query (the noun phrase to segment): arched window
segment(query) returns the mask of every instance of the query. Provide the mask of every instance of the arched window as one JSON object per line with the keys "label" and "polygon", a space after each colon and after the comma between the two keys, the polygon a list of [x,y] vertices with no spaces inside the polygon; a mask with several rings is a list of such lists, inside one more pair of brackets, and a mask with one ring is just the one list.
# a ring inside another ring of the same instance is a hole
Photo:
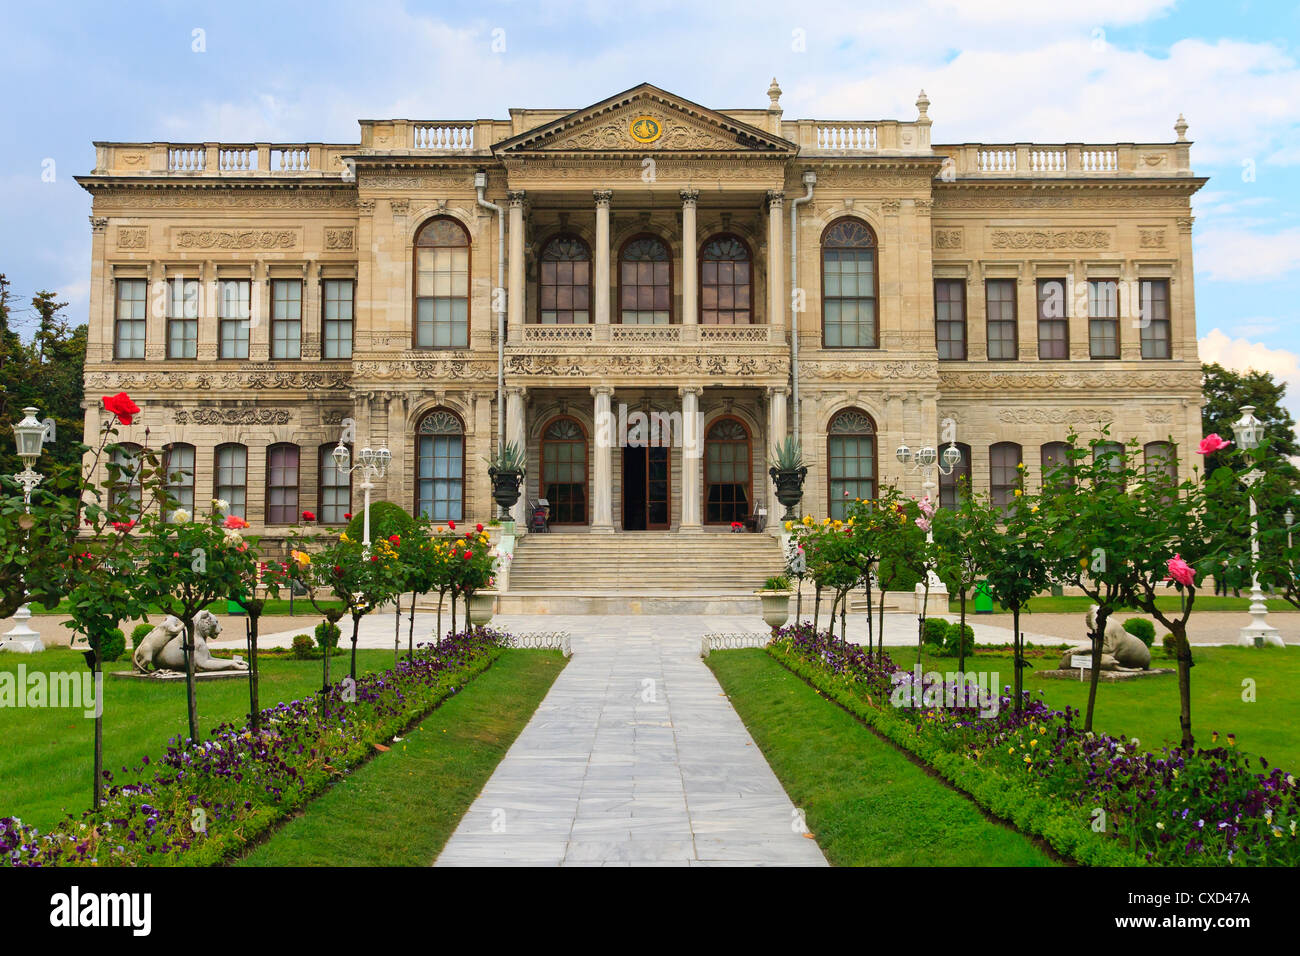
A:
{"label": "arched window", "polygon": [[246,518],[247,458],[247,448],[241,444],[222,444],[215,449],[215,463],[214,498],[227,502],[226,514]]}
{"label": "arched window", "polygon": [[1172,443],[1165,441],[1155,441],[1145,444],[1144,449],[1144,471],[1147,476],[1162,473],[1174,484],[1177,480],[1178,468],[1176,446]]}
{"label": "arched window", "polygon": [[589,247],[581,238],[561,234],[550,239],[543,248],[540,262],[539,321],[544,324],[590,324],[591,272],[591,255]]}
{"label": "arched window", "polygon": [[833,518],[844,520],[849,505],[857,499],[871,499],[876,497],[876,435],[874,422],[869,415],[856,409],[847,409],[838,413],[831,421],[828,431],[829,516]]}
{"label": "arched window", "polygon": [[464,429],[461,421],[451,410],[435,409],[422,418],[417,428],[417,469],[416,512],[437,521],[462,520],[464,506]]}
{"label": "arched window", "polygon": [[[1071,464],[1069,456],[1070,445],[1065,442],[1050,442],[1041,446],[1040,450],[1042,482],[1045,488],[1051,485],[1053,472],[1062,467],[1067,467]],[[1071,476],[1063,473],[1061,477],[1070,487],[1074,484]]]}
{"label": "arched window", "polygon": [[559,417],[550,422],[543,431],[541,442],[541,496],[548,500],[551,524],[581,525],[587,523],[587,436],[580,423],[570,417]]}
{"label": "arched window", "polygon": [[142,457],[143,449],[139,445],[131,443],[120,443],[112,454],[110,460],[115,467],[111,473],[109,495],[110,509],[125,508],[129,516],[128,520],[139,519],[142,497],[141,481]]}
{"label": "arched window", "polygon": [[298,519],[300,449],[295,444],[281,443],[269,446],[267,450],[266,473],[265,523],[278,525],[295,523]]}
{"label": "arched window", "polygon": [[1125,461],[1125,449],[1121,443],[1107,441],[1097,443],[1094,448],[1094,461],[1098,463],[1105,463],[1109,470],[1116,473],[1123,469]]}
{"label": "arched window", "polygon": [[1016,491],[1022,489],[1022,474],[1019,466],[1023,460],[1021,445],[1009,442],[996,443],[990,447],[990,488],[992,504],[1005,509],[1013,503],[1016,496]]}
{"label": "arched window", "polygon": [[620,254],[619,294],[620,308],[620,321],[624,324],[647,324],[664,325],[672,323],[672,275],[670,250],[662,240],[654,236],[643,235],[630,238],[624,245]]}
{"label": "arched window", "polygon": [[705,434],[705,524],[728,524],[748,518],[752,510],[752,474],[750,433],[742,421],[731,417],[723,417],[714,422]]}
{"label": "arched window", "polygon": [[857,219],[845,218],[829,224],[822,238],[823,345],[828,348],[845,347],[869,348],[878,346],[876,243],[874,234],[867,225]]}
{"label": "arched window", "polygon": [[[955,510],[970,492],[972,479],[971,462],[971,451],[968,445],[955,442],[955,446],[961,454],[961,461],[946,475],[939,471],[939,488],[940,506]],[[939,453],[941,457],[948,445],[940,446]]]}
{"label": "arched window", "polygon": [[194,509],[194,494],[196,451],[195,446],[183,443],[174,443],[166,446],[164,450],[163,463],[167,493],[173,501],[171,512],[178,509],[188,511],[192,516]]}
{"label": "arched window", "polygon": [[704,324],[752,324],[751,287],[751,256],[748,246],[735,235],[720,235],[712,238],[704,244],[700,254],[700,304],[699,321]]}
{"label": "arched window", "polygon": [[[350,514],[351,480],[351,473],[339,470],[332,455],[336,445],[331,442],[320,446],[318,453],[319,466],[318,475],[318,499],[317,516],[319,523],[329,525],[344,524],[348,519],[344,516]],[[350,454],[352,449],[348,445]]]}
{"label": "arched window", "polygon": [[468,348],[469,266],[470,245],[468,234],[461,224],[450,218],[440,217],[431,220],[422,227],[415,239],[415,293],[414,346],[418,348]]}

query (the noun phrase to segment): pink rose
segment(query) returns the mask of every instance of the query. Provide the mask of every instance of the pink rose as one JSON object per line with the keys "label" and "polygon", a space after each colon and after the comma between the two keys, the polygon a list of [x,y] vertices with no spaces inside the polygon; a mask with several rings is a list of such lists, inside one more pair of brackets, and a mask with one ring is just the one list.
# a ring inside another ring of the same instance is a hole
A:
{"label": "pink rose", "polygon": [[1198,452],[1203,455],[1212,454],[1229,447],[1233,442],[1224,440],[1216,433],[1213,433],[1203,438],[1199,444]]}
{"label": "pink rose", "polygon": [[1190,588],[1194,587],[1194,573],[1191,566],[1177,554],[1167,562],[1168,575],[1166,580],[1172,580],[1183,586]]}

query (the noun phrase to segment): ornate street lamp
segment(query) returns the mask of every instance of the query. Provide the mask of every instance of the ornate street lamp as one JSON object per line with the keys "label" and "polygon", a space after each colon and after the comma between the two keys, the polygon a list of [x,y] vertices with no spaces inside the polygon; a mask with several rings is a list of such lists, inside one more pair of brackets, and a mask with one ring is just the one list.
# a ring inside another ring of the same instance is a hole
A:
{"label": "ornate street lamp", "polygon": [[[13,426],[17,453],[24,465],[24,470],[13,475],[14,480],[22,487],[25,515],[29,515],[32,493],[44,478],[32,468],[42,452],[43,443],[47,433],[47,426],[37,419],[38,409],[34,407],[23,408],[24,418]],[[25,603],[14,613],[15,626],[0,642],[0,650],[34,653],[44,649],[39,634],[28,625],[31,615],[30,607]]]}
{"label": "ornate street lamp", "polygon": [[358,452],[356,465],[350,465],[350,451],[341,439],[331,454],[336,469],[343,474],[348,474],[361,469],[362,478],[361,489],[364,493],[363,512],[363,547],[368,549],[371,545],[369,512],[371,492],[374,486],[374,479],[385,477],[392,455],[385,446],[375,450],[365,446]]}
{"label": "ornate street lamp", "polygon": [[[1254,490],[1255,486],[1265,475],[1259,468],[1253,468],[1248,472],[1240,476],[1248,491],[1251,531],[1250,535],[1252,582],[1250,613],[1252,621],[1240,631],[1238,643],[1246,646],[1285,645],[1276,629],[1267,623],[1268,609],[1259,583],[1258,572],[1259,551],[1257,507]],[[1231,425],[1236,442],[1243,451],[1252,451],[1259,446],[1263,431],[1262,424],[1254,415],[1255,405],[1242,406],[1240,419]]]}
{"label": "ornate street lamp", "polygon": [[[938,505],[937,484],[933,478],[933,473],[936,468],[944,476],[950,475],[962,460],[961,450],[951,441],[941,454],[932,446],[927,445],[915,451],[904,443],[896,448],[896,458],[904,467],[904,472],[921,473],[923,478],[922,489],[937,509]],[[936,573],[932,568],[929,574],[931,591],[947,591]],[[932,528],[927,531],[927,543],[933,545],[933,533]]]}

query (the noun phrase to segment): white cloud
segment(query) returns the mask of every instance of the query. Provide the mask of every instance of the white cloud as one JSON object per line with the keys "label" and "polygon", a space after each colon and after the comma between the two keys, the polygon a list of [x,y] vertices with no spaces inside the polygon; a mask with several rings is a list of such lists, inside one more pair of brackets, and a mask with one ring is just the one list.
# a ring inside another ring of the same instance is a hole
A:
{"label": "white cloud", "polygon": [[1300,226],[1268,233],[1249,231],[1240,227],[1209,228],[1197,238],[1195,245],[1195,260],[1200,278],[1216,281],[1239,282],[1280,279],[1300,267]]}
{"label": "white cloud", "polygon": [[1284,403],[1296,418],[1300,420],[1300,354],[1284,349],[1274,348],[1243,338],[1231,338],[1216,327],[1198,341],[1200,359],[1205,363],[1216,363],[1231,370],[1244,372],[1251,369],[1272,374],[1273,378],[1287,386]]}

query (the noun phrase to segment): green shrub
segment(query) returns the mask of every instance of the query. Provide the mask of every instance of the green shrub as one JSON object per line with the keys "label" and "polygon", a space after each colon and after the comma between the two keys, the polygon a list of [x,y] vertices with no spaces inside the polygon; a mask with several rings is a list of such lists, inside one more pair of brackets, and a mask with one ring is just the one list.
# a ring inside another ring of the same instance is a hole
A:
{"label": "green shrub", "polygon": [[789,578],[783,574],[779,576],[769,577],[766,581],[763,590],[772,591],[785,591],[791,589],[791,583]]}
{"label": "green shrub", "polygon": [[315,629],[315,637],[317,645],[322,648],[337,646],[341,633],[340,627],[335,623],[326,620],[319,623]]}
{"label": "green shrub", "polygon": [[1139,638],[1149,648],[1153,645],[1155,638],[1155,627],[1153,623],[1143,618],[1129,618],[1123,622],[1124,629],[1129,633]]}
{"label": "green shrub", "polygon": [[133,650],[138,647],[146,636],[152,631],[154,626],[146,622],[137,625],[132,631],[131,638],[132,646]]}
{"label": "green shrub", "polygon": [[1177,645],[1174,637],[1172,633],[1167,633],[1163,635],[1161,642],[1165,656],[1169,658],[1177,658]]}
{"label": "green shrub", "polygon": [[[402,507],[392,502],[378,501],[370,505],[370,530],[372,542],[385,539],[395,534],[404,536],[413,525],[413,519]],[[358,510],[347,525],[346,532],[350,538],[361,542],[364,532],[364,511]]]}
{"label": "green shrub", "polygon": [[[943,656],[955,657],[959,656],[959,636],[963,630],[960,621],[949,623],[943,642],[942,649]],[[973,654],[975,642],[973,629],[969,624],[964,627],[965,655],[969,656]]]}
{"label": "green shrub", "polygon": [[[121,628],[115,628],[110,631],[98,642],[101,661],[105,663],[117,661],[125,651],[125,636]],[[90,640],[91,648],[95,648],[96,640]]]}
{"label": "green shrub", "polygon": [[923,625],[922,638],[925,645],[937,648],[942,648],[945,642],[949,625],[947,621],[941,618],[926,618]]}
{"label": "green shrub", "polygon": [[314,646],[311,636],[306,634],[298,634],[293,637],[292,642],[292,651],[295,658],[301,660],[306,660],[311,659],[314,655]]}

